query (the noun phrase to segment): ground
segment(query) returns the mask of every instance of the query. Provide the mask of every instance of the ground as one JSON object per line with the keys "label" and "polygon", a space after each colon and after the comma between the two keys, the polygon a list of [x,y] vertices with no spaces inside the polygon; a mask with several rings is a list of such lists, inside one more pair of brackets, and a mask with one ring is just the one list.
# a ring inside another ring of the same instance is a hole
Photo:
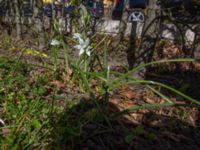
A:
{"label": "ground", "polygon": [[[49,76],[48,82],[42,85],[46,92],[42,95],[44,100],[50,103],[53,94],[57,97],[56,106],[62,107],[61,113],[55,113],[51,115],[53,124],[51,132],[47,144],[50,149],[95,149],[99,150],[104,149],[131,149],[142,150],[148,149],[155,150],[159,149],[168,150],[178,149],[183,150],[196,150],[200,149],[200,145],[199,141],[200,135],[200,126],[199,107],[188,101],[184,98],[157,86],[135,86],[135,84],[127,84],[114,89],[109,92],[109,101],[106,101],[102,96],[92,99],[89,94],[80,89],[79,85],[75,82],[65,82],[65,77],[64,73],[57,78]],[[149,69],[146,75],[146,79],[160,82],[172,86],[195,99],[200,100],[200,91],[199,64],[197,63],[174,63],[170,64],[168,63],[164,65],[156,65]],[[32,70],[27,75],[30,86],[34,85],[34,77],[47,73],[48,67],[44,67],[45,62],[51,64],[52,60],[44,56],[51,54],[51,50],[47,49],[41,53],[33,53],[37,46],[33,40],[16,41],[8,37],[6,41],[4,36],[1,43],[0,48],[1,57],[5,57],[11,59],[17,58],[17,60],[24,62],[33,66]],[[121,73],[127,73],[126,51],[124,49],[127,43],[119,45],[116,49],[108,48],[108,58],[111,70]],[[145,104],[149,105],[154,104],[161,104],[165,101],[162,97],[151,90],[153,88],[163,92],[168,98],[177,104],[177,106],[157,108],[149,108],[137,109],[132,112],[125,113],[125,115],[120,115],[119,112],[129,108],[137,107]],[[178,46],[167,41],[164,47],[162,58],[175,58],[181,56],[182,54]],[[99,80],[94,80],[90,83],[93,89],[98,94]],[[153,59],[157,60],[161,59],[158,52]],[[0,134],[5,134],[10,131],[4,128]],[[74,49],[71,53],[77,58],[77,53]],[[31,52],[27,51],[26,47],[32,47]],[[104,56],[100,48],[99,56]],[[0,111],[4,112],[3,108],[0,107]],[[117,75],[111,77],[115,79]],[[55,95],[55,89],[57,90]]]}

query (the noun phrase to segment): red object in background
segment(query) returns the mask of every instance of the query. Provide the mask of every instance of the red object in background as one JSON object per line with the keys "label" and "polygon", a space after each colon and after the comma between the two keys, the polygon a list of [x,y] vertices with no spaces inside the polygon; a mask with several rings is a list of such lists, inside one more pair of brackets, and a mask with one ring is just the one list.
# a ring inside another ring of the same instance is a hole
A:
{"label": "red object in background", "polygon": [[116,0],[116,6],[119,5],[121,0]]}

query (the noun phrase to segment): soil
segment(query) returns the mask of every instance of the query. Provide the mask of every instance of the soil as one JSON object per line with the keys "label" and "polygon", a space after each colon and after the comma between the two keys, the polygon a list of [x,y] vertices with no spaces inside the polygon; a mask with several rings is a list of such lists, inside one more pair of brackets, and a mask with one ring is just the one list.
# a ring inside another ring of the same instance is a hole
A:
{"label": "soil", "polygon": [[[108,149],[113,149],[147,150],[145,149],[154,150],[200,150],[200,119],[199,108],[168,91],[161,89],[173,101],[186,106],[174,107],[166,107],[159,109],[142,109],[124,116],[118,117],[113,117],[115,113],[127,108],[131,108],[135,106],[140,106],[144,104],[159,104],[164,102],[164,100],[150,90],[142,86],[128,85],[122,87],[119,89],[110,93],[110,98],[106,108],[101,112],[97,111],[95,105],[90,101],[89,96],[77,89],[75,91],[73,86],[62,87],[60,94],[64,97],[67,96],[70,100],[80,99],[77,103],[71,110],[67,110],[58,119],[58,123],[56,124],[55,133],[63,134],[59,129],[64,126],[64,117],[70,112],[74,112],[74,120],[79,120],[80,115],[95,110],[96,113],[94,119],[86,123],[82,128],[82,134],[77,137],[77,143],[74,143],[73,149],[81,149],[88,150],[93,149],[97,150]],[[199,64],[191,64],[183,63],[178,66],[177,65],[155,66],[148,70],[146,75],[146,79],[161,82],[172,86],[184,92],[194,98],[200,100],[200,91]],[[126,51],[120,50],[116,53],[115,49],[111,49],[109,52],[109,63],[113,71],[126,72],[126,68],[128,65],[126,59]],[[20,48],[16,42],[13,50],[8,46],[5,52],[5,44],[0,49],[1,55],[19,56],[21,53]],[[24,55],[22,59],[30,63],[39,65],[43,61],[52,61],[45,58],[40,59],[40,58],[34,56]],[[164,57],[172,58],[181,52],[176,50],[177,53],[173,53],[174,45],[169,43],[164,50]],[[67,143],[63,142],[63,145],[59,145],[62,149],[67,149]],[[44,70],[42,68],[34,70],[37,74]],[[107,118],[109,121],[102,117],[102,112],[103,112]],[[155,56],[154,60],[158,60],[159,56]],[[74,121],[74,127],[79,122]],[[49,54],[50,50],[44,52]],[[52,138],[56,140],[57,136]],[[26,42],[23,46],[27,46]]]}

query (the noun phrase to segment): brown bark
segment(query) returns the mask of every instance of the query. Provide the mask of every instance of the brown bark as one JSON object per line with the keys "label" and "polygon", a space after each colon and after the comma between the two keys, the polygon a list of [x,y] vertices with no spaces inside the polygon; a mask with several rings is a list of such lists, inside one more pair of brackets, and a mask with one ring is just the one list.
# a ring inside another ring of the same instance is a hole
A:
{"label": "brown bark", "polygon": [[42,9],[43,5],[42,0],[34,0],[33,5],[33,15],[34,25],[36,30],[38,34],[38,38],[39,48],[42,49],[46,46],[45,34],[44,29],[43,11]]}
{"label": "brown bark", "polygon": [[136,39],[137,33],[136,35],[137,26],[137,22],[133,22],[132,24],[130,37],[129,40],[129,46],[127,50],[127,59],[129,66],[129,70],[132,70],[134,66],[135,54],[136,43]]}
{"label": "brown bark", "polygon": [[198,61],[200,62],[200,25],[198,25],[195,30],[196,30],[196,34],[194,44],[194,58]]}
{"label": "brown bark", "polygon": [[16,33],[16,38],[19,39],[21,38],[21,19],[20,6],[20,2],[17,0],[15,0],[13,1],[14,5],[15,15],[15,19]]}
{"label": "brown bark", "polygon": [[121,41],[124,39],[124,35],[127,27],[128,13],[127,9],[128,5],[128,0],[124,0],[124,5],[122,15],[119,26],[119,30],[118,34],[116,38],[116,40],[113,44],[113,47],[116,47],[120,42]]}
{"label": "brown bark", "polygon": [[2,24],[4,28],[7,32],[10,36],[12,33],[13,27],[12,29],[14,17],[14,8],[12,6],[12,2],[10,2],[7,0],[5,0],[3,6],[2,6],[5,11],[5,15],[2,20]]}
{"label": "brown bark", "polygon": [[118,41],[119,41],[123,40],[125,31],[127,27],[128,14],[127,9],[128,4],[128,0],[124,0],[124,6],[121,21],[120,19],[119,30]]}

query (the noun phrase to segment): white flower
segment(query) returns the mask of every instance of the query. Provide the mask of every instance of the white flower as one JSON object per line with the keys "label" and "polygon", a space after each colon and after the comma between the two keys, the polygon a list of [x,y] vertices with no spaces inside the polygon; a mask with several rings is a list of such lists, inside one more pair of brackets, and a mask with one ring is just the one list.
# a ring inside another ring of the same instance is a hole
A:
{"label": "white flower", "polygon": [[59,46],[60,44],[60,42],[56,39],[52,39],[51,43],[49,43],[53,46]]}
{"label": "white flower", "polygon": [[73,37],[74,39],[78,39],[79,43],[80,43],[81,40],[82,42],[82,35],[79,33],[74,33]]}
{"label": "white flower", "polygon": [[78,42],[79,44],[73,47],[75,48],[81,51],[79,51],[79,56],[85,53],[86,54],[89,56],[91,55],[91,52],[90,51],[92,47],[90,45],[89,47],[90,40],[89,42],[89,38],[84,39],[81,37],[82,35],[78,33],[75,33],[73,37],[76,39],[78,39]]}

